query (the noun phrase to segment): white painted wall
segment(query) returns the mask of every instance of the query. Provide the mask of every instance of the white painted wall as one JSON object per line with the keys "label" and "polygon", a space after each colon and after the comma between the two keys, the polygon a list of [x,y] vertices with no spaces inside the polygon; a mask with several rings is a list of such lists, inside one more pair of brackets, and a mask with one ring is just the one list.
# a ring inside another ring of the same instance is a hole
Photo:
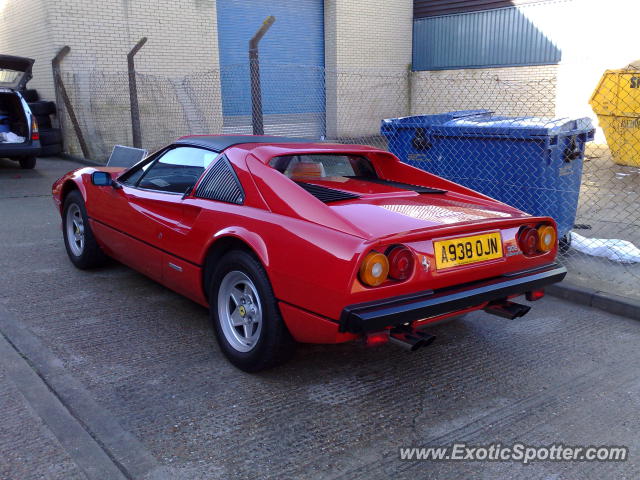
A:
{"label": "white painted wall", "polygon": [[[638,38],[638,19],[640,15],[640,3],[636,0],[565,0],[547,4],[532,5],[520,7],[521,12],[555,43],[562,50],[562,59],[558,69],[556,108],[557,116],[589,116],[597,123],[597,118],[589,105],[588,101],[605,70],[622,68],[640,57],[640,42]],[[604,143],[604,136],[599,129],[596,140]]]}
{"label": "white painted wall", "polygon": [[44,98],[52,99],[54,95],[51,65],[51,60],[55,54],[52,38],[53,36],[48,23],[48,16],[47,12],[51,3],[44,0],[0,0],[0,53],[27,57],[35,59],[33,70],[33,79],[28,86],[39,90]]}
{"label": "white painted wall", "polygon": [[382,118],[408,114],[408,73],[411,62],[413,0],[371,0],[366,2],[355,0],[325,0],[325,49],[327,108],[327,135],[332,138],[359,137],[378,134]]}

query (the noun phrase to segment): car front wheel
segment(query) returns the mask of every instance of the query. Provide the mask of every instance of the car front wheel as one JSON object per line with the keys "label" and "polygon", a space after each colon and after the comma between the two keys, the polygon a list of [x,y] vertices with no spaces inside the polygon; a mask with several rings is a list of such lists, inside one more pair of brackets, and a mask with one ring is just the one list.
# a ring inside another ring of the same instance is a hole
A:
{"label": "car front wheel", "polygon": [[295,343],[284,323],[265,271],[259,261],[252,255],[244,251],[232,251],[221,259],[213,275],[210,287],[210,312],[218,342],[223,352],[230,362],[242,370],[249,372],[255,372],[273,367],[284,362],[290,358],[293,352]]}
{"label": "car front wheel", "polygon": [[87,269],[97,267],[103,265],[107,258],[94,238],[88,219],[83,198],[80,192],[76,190],[71,192],[65,200],[63,211],[63,233],[66,250],[71,261],[78,269]]}

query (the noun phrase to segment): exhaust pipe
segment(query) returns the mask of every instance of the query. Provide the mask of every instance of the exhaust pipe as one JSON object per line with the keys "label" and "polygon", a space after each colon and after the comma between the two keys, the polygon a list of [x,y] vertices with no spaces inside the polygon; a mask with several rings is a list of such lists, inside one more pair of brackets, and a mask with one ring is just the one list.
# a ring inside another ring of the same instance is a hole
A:
{"label": "exhaust pipe", "polygon": [[420,331],[404,326],[394,328],[390,331],[389,340],[394,343],[413,352],[422,347],[428,346],[430,344],[434,341],[436,337]]}
{"label": "exhaust pipe", "polygon": [[508,319],[513,319],[524,316],[531,308],[531,307],[506,300],[489,303],[484,309],[485,312]]}

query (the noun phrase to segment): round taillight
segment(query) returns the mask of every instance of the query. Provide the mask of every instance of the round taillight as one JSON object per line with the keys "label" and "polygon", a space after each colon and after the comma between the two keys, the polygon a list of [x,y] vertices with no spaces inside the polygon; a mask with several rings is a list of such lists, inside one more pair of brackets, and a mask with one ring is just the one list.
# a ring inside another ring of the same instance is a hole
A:
{"label": "round taillight", "polygon": [[551,251],[554,247],[556,243],[557,237],[555,229],[550,225],[541,225],[537,230],[539,238],[538,243],[538,249],[542,252],[546,252]]}
{"label": "round taillight", "polygon": [[414,266],[414,256],[408,248],[404,246],[399,245],[394,247],[388,252],[387,256],[389,261],[389,276],[394,279],[403,281],[410,277],[413,272]]}
{"label": "round taillight", "polygon": [[523,227],[520,231],[518,237],[518,243],[519,247],[525,255],[535,255],[538,250],[539,235],[537,230],[531,227]]}
{"label": "round taillight", "polygon": [[383,283],[387,279],[389,271],[389,262],[387,258],[384,254],[377,252],[371,252],[367,254],[362,263],[359,270],[359,278],[365,285],[372,286],[377,286]]}

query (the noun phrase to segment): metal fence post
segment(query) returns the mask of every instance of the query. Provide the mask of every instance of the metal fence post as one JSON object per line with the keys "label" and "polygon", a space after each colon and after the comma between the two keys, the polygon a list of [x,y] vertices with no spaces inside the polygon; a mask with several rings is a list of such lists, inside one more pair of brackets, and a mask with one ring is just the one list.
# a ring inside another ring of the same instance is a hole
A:
{"label": "metal fence post", "polygon": [[142,146],[139,104],[138,102],[136,77],[134,57],[147,41],[147,37],[142,37],[127,55],[129,87],[132,134],[133,146],[140,149]]}
{"label": "metal fence post", "polygon": [[407,64],[407,101],[408,103],[406,116],[412,116],[413,100],[413,71],[412,64]]}
{"label": "metal fence post", "polygon": [[60,104],[58,97],[62,100],[73,127],[84,157],[86,158],[90,158],[90,152],[85,140],[81,129],[62,79],[60,71],[60,64],[63,59],[70,51],[70,46],[63,46],[52,60],[52,68],[54,80],[54,88],[55,90],[57,103]]}
{"label": "metal fence post", "polygon": [[249,42],[249,52],[250,74],[252,102],[252,123],[254,135],[264,135],[264,130],[262,102],[259,63],[258,48],[258,44],[271,26],[276,20],[274,16],[268,16],[259,29]]}

